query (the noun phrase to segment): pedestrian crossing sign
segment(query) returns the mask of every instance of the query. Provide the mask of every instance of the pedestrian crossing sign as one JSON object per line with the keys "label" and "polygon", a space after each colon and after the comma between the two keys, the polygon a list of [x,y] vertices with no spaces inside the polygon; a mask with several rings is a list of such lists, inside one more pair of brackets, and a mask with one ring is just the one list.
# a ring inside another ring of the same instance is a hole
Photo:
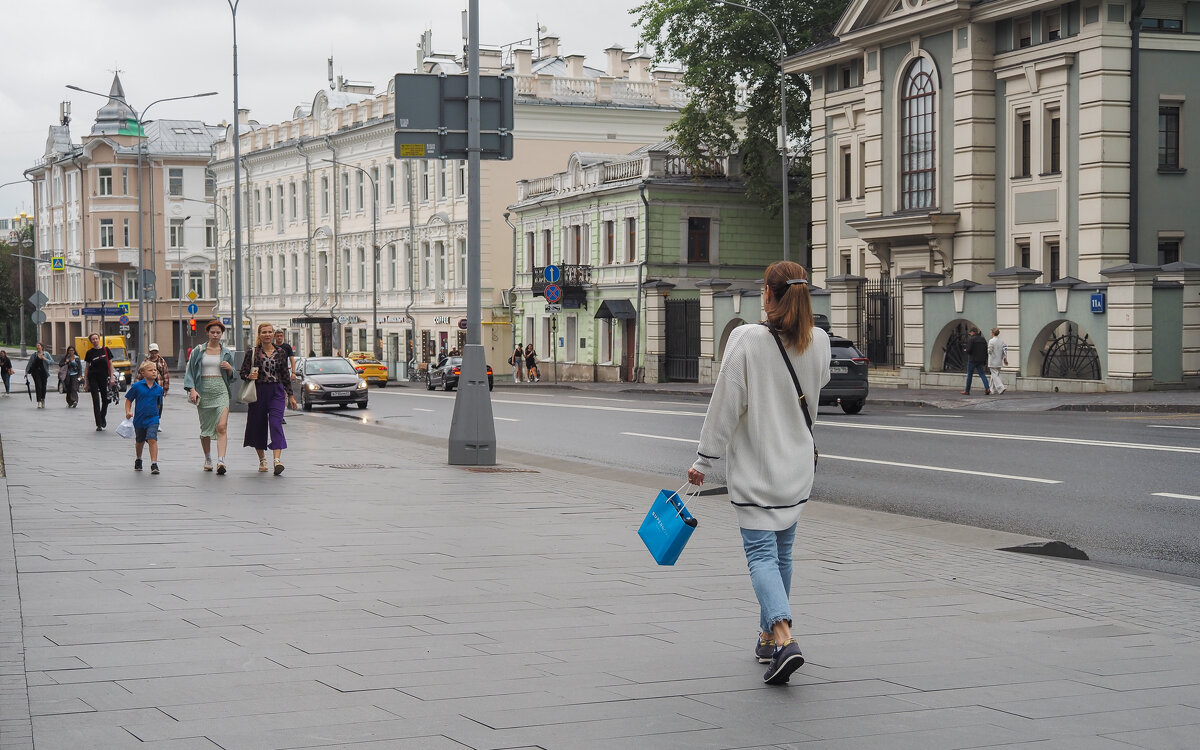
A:
{"label": "pedestrian crossing sign", "polygon": [[65,270],[65,258],[61,256],[56,256],[51,258],[51,267],[53,271],[61,271]]}
{"label": "pedestrian crossing sign", "polygon": [[128,315],[130,311],[130,304],[126,302],[118,303],[122,315]]}

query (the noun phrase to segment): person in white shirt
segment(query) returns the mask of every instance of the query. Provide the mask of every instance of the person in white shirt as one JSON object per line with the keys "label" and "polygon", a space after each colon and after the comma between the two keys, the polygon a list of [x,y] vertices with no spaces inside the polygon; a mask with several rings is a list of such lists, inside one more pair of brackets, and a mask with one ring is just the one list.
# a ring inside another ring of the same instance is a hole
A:
{"label": "person in white shirt", "polygon": [[1001,394],[1007,389],[1001,378],[1001,366],[1008,366],[1007,353],[1007,344],[999,337],[1000,329],[994,326],[991,330],[992,337],[988,342],[988,359],[989,379],[992,386],[991,391],[996,394]]}
{"label": "person in white shirt", "polygon": [[[760,608],[759,635],[754,657],[769,665],[763,682],[782,685],[805,660],[791,632],[792,618],[789,601],[792,572],[792,547],[798,519],[811,491],[815,473],[815,441],[803,409],[811,420],[816,418],[819,391],[830,379],[830,347],[828,335],[814,324],[806,270],[797,263],[785,261],[769,265],[764,276],[764,305],[767,323],[738,326],[730,335],[699,439],[697,459],[687,473],[689,482],[699,487],[718,459],[727,454],[727,486],[736,511],[752,583]],[[804,395],[802,403],[788,366],[789,361]]]}

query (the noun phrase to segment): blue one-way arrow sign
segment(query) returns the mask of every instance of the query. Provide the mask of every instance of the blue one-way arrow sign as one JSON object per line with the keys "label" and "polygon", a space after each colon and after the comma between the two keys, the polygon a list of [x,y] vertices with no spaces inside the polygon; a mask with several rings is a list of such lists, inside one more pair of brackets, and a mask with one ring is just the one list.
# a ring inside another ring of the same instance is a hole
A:
{"label": "blue one-way arrow sign", "polygon": [[549,265],[544,268],[543,273],[544,280],[549,284],[557,284],[561,277],[561,269],[556,265]]}

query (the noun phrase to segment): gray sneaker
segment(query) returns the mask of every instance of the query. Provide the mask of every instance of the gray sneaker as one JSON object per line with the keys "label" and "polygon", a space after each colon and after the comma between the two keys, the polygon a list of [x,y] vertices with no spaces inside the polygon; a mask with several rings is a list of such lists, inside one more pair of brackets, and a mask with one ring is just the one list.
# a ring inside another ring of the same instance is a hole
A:
{"label": "gray sneaker", "polygon": [[759,664],[768,664],[772,661],[776,648],[774,638],[764,639],[760,635],[753,653]]}
{"label": "gray sneaker", "polygon": [[782,685],[788,682],[791,674],[804,664],[804,658],[797,642],[793,639],[777,651],[763,677],[764,682],[769,685]]}

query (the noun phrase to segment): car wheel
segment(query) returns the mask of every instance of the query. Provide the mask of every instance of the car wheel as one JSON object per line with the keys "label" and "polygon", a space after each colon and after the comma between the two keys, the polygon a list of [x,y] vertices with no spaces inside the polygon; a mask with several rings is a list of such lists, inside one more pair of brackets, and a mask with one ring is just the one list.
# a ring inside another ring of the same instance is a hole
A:
{"label": "car wheel", "polygon": [[427,390],[432,392],[435,388],[434,384],[433,384],[432,380],[428,380],[427,383]]}
{"label": "car wheel", "polygon": [[386,388],[388,384],[386,380],[383,381],[379,383],[379,388]]}
{"label": "car wheel", "polygon": [[302,406],[304,411],[311,412],[313,409],[313,404],[307,400],[303,400]]}
{"label": "car wheel", "polygon": [[862,398],[857,400],[841,400],[841,409],[847,414],[857,414],[862,411],[865,402]]}
{"label": "car wheel", "polygon": [[357,405],[359,409],[366,409],[368,405],[368,403],[365,399],[364,401],[358,401]]}
{"label": "car wheel", "polygon": [[448,381],[443,385],[443,389],[448,392],[449,391],[453,390],[453,386]]}

